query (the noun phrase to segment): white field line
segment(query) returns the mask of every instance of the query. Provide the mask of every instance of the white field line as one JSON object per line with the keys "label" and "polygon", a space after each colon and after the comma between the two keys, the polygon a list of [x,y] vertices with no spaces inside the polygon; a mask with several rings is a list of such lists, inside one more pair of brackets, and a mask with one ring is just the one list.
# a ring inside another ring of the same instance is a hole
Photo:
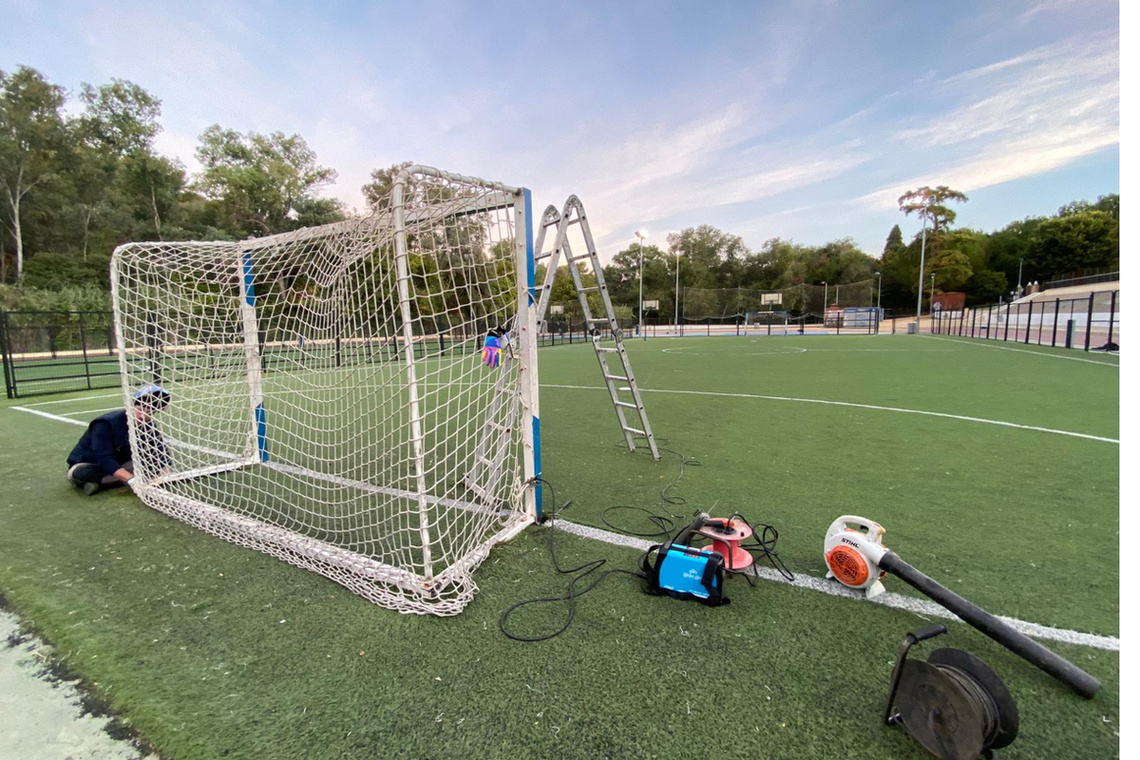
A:
{"label": "white field line", "polygon": [[76,398],[62,399],[25,404],[24,407],[34,407],[58,404],[62,404],[80,402],[96,399],[105,398],[121,398],[123,393],[119,393],[84,396]]}
{"label": "white field line", "polygon": [[[1006,617],[998,616],[1005,622],[1026,635],[1112,651],[1119,651],[1119,639],[1110,637],[1050,627]],[[573,534],[616,545],[644,551],[652,544],[648,541],[562,520],[555,520],[552,525]],[[944,608],[932,601],[917,599],[887,592],[871,601],[878,604],[911,612],[915,614],[954,619],[959,619]],[[789,582],[772,569],[757,568],[760,577],[766,579],[833,595],[856,599],[862,598],[858,593],[839,584],[812,577],[799,577],[794,581]],[[86,427],[86,423],[37,410],[14,406],[13,410],[22,411],[53,420]],[[589,385],[582,388],[592,389]]]}
{"label": "white field line", "polygon": [[[746,398],[775,401],[807,403],[920,415],[1020,429],[1110,443],[1119,444],[1119,439],[997,420],[923,410],[828,400],[755,394],[669,389],[657,389],[641,388],[642,393],[651,393],[736,398]],[[36,414],[43,417],[64,421],[74,424],[88,424],[74,420],[21,406],[14,406],[10,409]],[[578,390],[606,390],[601,386],[588,386],[557,384],[541,384],[542,387]],[[73,412],[68,414],[92,413],[105,410],[90,410],[86,412]]]}
{"label": "white field line", "polygon": [[22,406],[11,406],[9,409],[28,413],[52,420],[59,421],[80,426],[87,427],[89,423],[78,420],[74,420],[69,418],[44,412],[39,410],[27,408]]}
{"label": "white field line", "polygon": [[921,337],[928,338],[967,345],[1030,354],[1035,356],[1081,362],[1119,368],[1119,363],[1108,362],[1043,352],[998,345],[994,345],[985,341],[970,341],[940,336],[922,335]]}
{"label": "white field line", "polygon": [[[666,389],[639,388],[642,393],[652,393],[737,398],[745,398],[789,402],[808,403],[930,416],[1034,431],[1098,441],[1119,444],[1119,439],[997,420],[929,411],[838,401],[756,394]],[[586,386],[555,384],[543,384],[542,387],[582,390],[607,390],[602,386]]]}
{"label": "white field line", "polygon": [[[888,607],[902,610],[921,616],[942,618],[963,622],[949,610],[930,600],[911,597],[892,592],[886,592],[871,600],[866,600],[862,593],[844,586],[837,582],[811,576],[797,575],[795,580],[789,581],[772,568],[756,567],[757,575],[762,579],[858,601],[866,601]],[[1120,642],[1117,637],[1100,635],[1042,625],[1004,616],[997,616],[1005,623],[1023,634],[1037,638],[1110,651],[1120,651]],[[567,521],[563,519],[554,520],[551,526],[574,535],[644,552],[653,544],[649,541]]]}

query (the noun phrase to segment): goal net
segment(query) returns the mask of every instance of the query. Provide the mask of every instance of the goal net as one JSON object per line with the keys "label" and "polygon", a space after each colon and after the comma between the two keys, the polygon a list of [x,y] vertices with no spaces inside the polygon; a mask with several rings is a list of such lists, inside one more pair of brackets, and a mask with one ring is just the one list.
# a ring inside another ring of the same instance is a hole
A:
{"label": "goal net", "polygon": [[[256,549],[332,579],[375,603],[407,613],[458,614],[477,591],[472,574],[495,543],[511,537],[541,514],[536,492],[538,419],[530,191],[416,166],[400,174],[386,199],[366,218],[239,242],[163,242],[121,245],[112,258],[112,287],[125,402],[140,385],[158,382],[172,394],[169,406],[155,416],[162,440],[131,424],[137,491],[147,505],[235,543]],[[484,359],[489,334],[501,346]]]}

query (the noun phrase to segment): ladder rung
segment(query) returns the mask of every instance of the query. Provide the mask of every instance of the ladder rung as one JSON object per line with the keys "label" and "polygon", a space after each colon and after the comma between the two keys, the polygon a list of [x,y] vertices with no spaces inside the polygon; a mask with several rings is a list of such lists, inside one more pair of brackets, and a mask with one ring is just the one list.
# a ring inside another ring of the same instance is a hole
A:
{"label": "ladder rung", "polygon": [[587,286],[589,287],[584,287],[579,290],[579,292],[600,292],[601,288],[597,286]]}
{"label": "ladder rung", "polygon": [[[623,375],[613,375],[606,373],[608,374],[604,374],[604,378],[611,380],[619,380],[628,382],[628,378]],[[620,391],[624,389],[619,388]]]}
{"label": "ladder rung", "polygon": [[644,436],[647,434],[644,431],[636,428],[630,427],[623,427],[623,431],[624,430],[633,434]]}
{"label": "ladder rung", "polygon": [[628,408],[635,409],[639,408],[637,404],[618,401],[614,403],[618,406]]}
{"label": "ladder rung", "polygon": [[619,348],[613,348],[601,346],[597,346],[597,351],[605,353],[619,353]]}
{"label": "ladder rung", "polygon": [[590,318],[586,320],[587,322],[594,323],[604,322],[607,323],[611,321],[608,317],[606,318]]}
{"label": "ladder rung", "polygon": [[593,254],[589,253],[584,254],[576,256],[572,256],[568,257],[568,261],[576,261],[580,260],[593,258]]}

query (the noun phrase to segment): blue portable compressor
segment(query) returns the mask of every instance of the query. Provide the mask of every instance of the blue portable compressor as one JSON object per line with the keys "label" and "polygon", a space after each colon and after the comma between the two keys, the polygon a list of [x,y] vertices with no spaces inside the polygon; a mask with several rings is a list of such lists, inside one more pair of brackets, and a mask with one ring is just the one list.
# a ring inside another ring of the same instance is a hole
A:
{"label": "blue portable compressor", "polygon": [[693,534],[705,526],[717,522],[702,512],[691,524],[676,535],[670,543],[651,546],[642,559],[641,568],[649,593],[665,595],[682,600],[694,600],[710,606],[718,606],[729,603],[729,599],[724,594],[724,585],[726,573],[724,557],[716,552],[703,551],[688,544]]}

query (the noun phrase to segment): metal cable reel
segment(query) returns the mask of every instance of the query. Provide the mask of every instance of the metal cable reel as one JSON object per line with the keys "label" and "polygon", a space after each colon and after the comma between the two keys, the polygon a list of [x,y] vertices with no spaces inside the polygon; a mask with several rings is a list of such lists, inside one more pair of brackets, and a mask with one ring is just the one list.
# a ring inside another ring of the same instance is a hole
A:
{"label": "metal cable reel", "polygon": [[883,718],[886,725],[899,725],[933,755],[944,760],[975,760],[980,757],[995,758],[997,749],[1010,745],[1018,734],[1019,714],[1012,696],[1002,681],[986,663],[963,650],[948,648],[936,649],[925,661],[906,658],[913,644],[947,633],[945,625],[937,624],[908,633],[899,654],[893,673]]}

